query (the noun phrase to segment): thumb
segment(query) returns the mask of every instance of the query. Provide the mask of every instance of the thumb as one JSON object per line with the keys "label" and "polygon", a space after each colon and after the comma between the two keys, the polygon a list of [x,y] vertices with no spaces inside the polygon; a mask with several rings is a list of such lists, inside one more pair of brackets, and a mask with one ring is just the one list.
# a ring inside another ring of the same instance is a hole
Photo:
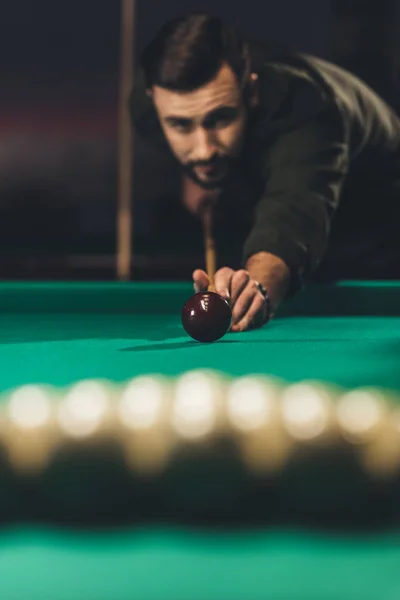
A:
{"label": "thumb", "polygon": [[192,276],[194,284],[194,288],[196,292],[205,291],[207,290],[209,283],[209,279],[207,274],[204,270],[198,269],[194,271]]}

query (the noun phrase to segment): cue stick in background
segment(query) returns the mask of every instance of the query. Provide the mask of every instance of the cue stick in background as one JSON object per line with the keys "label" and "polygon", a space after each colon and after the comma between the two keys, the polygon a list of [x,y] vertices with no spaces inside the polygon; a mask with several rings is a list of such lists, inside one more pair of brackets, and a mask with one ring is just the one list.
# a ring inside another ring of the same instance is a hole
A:
{"label": "cue stick in background", "polygon": [[131,274],[132,250],[132,214],[133,134],[129,116],[128,100],[133,84],[134,56],[135,1],[136,0],[121,0],[121,44],[118,123],[118,168],[117,219],[117,276],[119,280],[128,280]]}

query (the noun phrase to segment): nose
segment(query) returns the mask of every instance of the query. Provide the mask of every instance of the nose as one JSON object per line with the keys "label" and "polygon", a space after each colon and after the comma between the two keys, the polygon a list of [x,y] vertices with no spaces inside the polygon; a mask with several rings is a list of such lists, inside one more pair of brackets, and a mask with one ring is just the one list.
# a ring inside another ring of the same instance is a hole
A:
{"label": "nose", "polygon": [[204,128],[200,127],[196,130],[195,146],[193,154],[193,162],[207,162],[211,160],[215,154],[216,150],[216,145],[214,137],[213,132]]}

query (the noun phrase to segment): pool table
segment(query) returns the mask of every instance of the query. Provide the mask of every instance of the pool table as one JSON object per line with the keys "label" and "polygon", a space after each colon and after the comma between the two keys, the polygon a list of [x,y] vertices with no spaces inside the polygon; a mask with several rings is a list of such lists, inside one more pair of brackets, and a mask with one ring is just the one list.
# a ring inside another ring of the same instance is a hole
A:
{"label": "pool table", "polygon": [[[350,388],[362,385],[378,385],[395,391],[400,390],[400,282],[345,282],[328,285],[311,286],[286,304],[275,319],[261,330],[229,335],[213,345],[202,345],[187,338],[180,323],[181,305],[192,292],[190,284],[90,283],[3,283],[0,287],[0,386],[2,391],[31,382],[63,386],[90,377],[122,382],[138,374],[159,372],[173,377],[193,368],[212,368],[237,376],[251,372],[272,374],[290,382],[316,378]],[[0,598],[7,600],[133,600],[258,600],[270,598],[276,600],[393,600],[400,597],[400,536],[395,524],[387,529],[358,532],[327,531],[292,525],[264,526],[249,528],[199,529],[171,523],[141,523],[97,529],[22,521],[3,525],[0,540]]]}

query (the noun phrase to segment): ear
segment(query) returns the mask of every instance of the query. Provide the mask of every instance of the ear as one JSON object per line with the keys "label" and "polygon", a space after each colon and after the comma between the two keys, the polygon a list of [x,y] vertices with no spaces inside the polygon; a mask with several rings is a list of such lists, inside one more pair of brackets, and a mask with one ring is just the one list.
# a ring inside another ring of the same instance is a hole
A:
{"label": "ear", "polygon": [[259,103],[259,79],[257,73],[251,73],[249,77],[248,90],[249,88],[249,104],[251,108],[257,107]]}

